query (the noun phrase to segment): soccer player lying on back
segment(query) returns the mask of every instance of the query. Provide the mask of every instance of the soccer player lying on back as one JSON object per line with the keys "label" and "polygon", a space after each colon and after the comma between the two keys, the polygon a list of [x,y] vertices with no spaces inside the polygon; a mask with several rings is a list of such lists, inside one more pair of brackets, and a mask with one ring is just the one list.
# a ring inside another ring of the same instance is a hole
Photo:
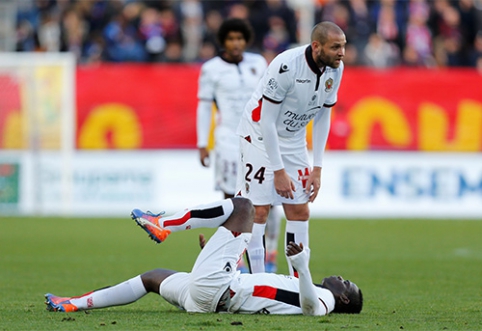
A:
{"label": "soccer player lying on back", "polygon": [[172,232],[201,227],[219,227],[206,244],[200,235],[201,251],[190,273],[163,269],[155,269],[116,285],[73,297],[61,297],[50,294],[45,294],[47,310],[54,311],[70,312],[130,304],[150,292],[159,294],[170,303],[189,312],[211,313],[216,312],[282,314],[326,315],[330,313],[360,313],[363,303],[362,292],[355,284],[338,276],[324,278],[320,285],[313,285],[309,267],[310,249],[292,241],[286,248],[286,254],[299,274],[299,278],[269,273],[242,274],[235,269],[250,240],[254,214],[254,208],[249,199],[237,197],[185,210],[161,219],[161,214],[144,213],[136,208],[132,213],[132,218],[157,242],[162,242]]}

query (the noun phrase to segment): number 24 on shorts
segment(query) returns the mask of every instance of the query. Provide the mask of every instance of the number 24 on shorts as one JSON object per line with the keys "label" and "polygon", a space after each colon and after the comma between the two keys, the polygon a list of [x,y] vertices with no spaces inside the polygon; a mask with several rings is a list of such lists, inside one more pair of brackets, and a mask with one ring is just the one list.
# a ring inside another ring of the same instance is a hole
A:
{"label": "number 24 on shorts", "polygon": [[249,163],[246,163],[247,172],[246,173],[245,178],[246,182],[251,182],[253,178],[254,179],[257,180],[259,184],[262,184],[265,179],[265,173],[266,169],[265,167],[261,167],[255,171],[253,166]]}

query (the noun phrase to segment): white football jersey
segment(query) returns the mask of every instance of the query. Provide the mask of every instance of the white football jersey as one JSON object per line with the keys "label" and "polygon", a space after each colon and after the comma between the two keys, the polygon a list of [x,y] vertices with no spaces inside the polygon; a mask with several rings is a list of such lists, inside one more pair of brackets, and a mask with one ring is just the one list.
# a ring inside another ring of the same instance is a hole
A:
{"label": "white football jersey", "polygon": [[[261,55],[248,52],[244,52],[242,61],[238,63],[231,63],[218,56],[208,61],[202,65],[199,81],[198,94],[198,100],[214,101],[218,110],[216,116],[215,139],[216,143],[228,144],[237,148],[239,142],[236,133],[236,129],[239,123],[242,113],[247,102],[255,89],[267,66],[266,60]],[[198,132],[198,140],[206,141],[209,133],[209,127],[198,128],[202,132]]]}
{"label": "white football jersey", "polygon": [[263,98],[280,105],[281,109],[276,121],[276,127],[279,139],[280,154],[290,154],[306,147],[306,125],[321,111],[330,111],[323,106],[329,108],[336,104],[338,90],[341,82],[344,65],[342,61],[338,68],[325,67],[320,69],[313,60],[311,45],[304,45],[286,51],[278,55],[270,64],[252,96],[246,105],[237,133],[243,137],[249,136],[252,144],[264,150],[263,139],[259,122],[262,117],[262,106]]}
{"label": "white football jersey", "polygon": [[[242,313],[251,314],[255,313],[268,314],[302,314],[299,296],[299,279],[291,276],[268,273],[258,273],[256,274],[240,274],[231,281],[230,289],[235,293],[231,299],[229,311],[233,313]],[[329,290],[314,286],[314,288],[321,304],[314,315],[326,315],[333,311],[335,304],[335,300],[333,295]]]}

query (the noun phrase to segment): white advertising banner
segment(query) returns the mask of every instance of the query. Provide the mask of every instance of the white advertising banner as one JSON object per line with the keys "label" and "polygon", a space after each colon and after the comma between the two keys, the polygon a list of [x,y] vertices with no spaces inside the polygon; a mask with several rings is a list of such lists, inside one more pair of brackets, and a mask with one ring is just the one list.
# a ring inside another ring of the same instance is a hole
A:
{"label": "white advertising banner", "polygon": [[352,153],[329,152],[325,157],[320,201],[315,203],[312,209],[317,216],[350,217],[413,217],[436,218],[482,218],[482,155],[474,153],[428,153],[388,152]]}
{"label": "white advertising banner", "polygon": [[[184,208],[221,199],[222,193],[214,190],[213,169],[201,167],[196,150],[177,151],[151,151],[121,152],[115,151],[75,152],[68,164],[72,168],[66,172],[61,168],[65,165],[59,153],[43,153],[34,155],[22,152],[14,153],[1,153],[0,158],[0,169],[8,169],[0,173],[0,198],[9,192],[9,198],[0,199],[0,214],[36,215],[99,216],[128,217],[131,210],[137,208],[159,212],[164,210],[169,214]],[[378,218],[382,217],[401,218],[413,217],[434,218],[471,218],[482,219],[482,155],[474,153],[439,153],[375,152],[365,153],[343,152],[327,152],[325,156],[321,191],[316,201],[310,205],[312,217]],[[61,180],[64,173],[70,173],[70,180]]]}

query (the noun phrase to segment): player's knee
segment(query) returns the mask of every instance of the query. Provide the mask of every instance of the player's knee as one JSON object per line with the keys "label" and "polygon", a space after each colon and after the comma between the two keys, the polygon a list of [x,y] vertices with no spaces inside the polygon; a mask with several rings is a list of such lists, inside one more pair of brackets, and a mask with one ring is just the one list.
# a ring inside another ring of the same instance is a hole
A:
{"label": "player's knee", "polygon": [[145,288],[147,292],[151,292],[159,294],[159,289],[162,282],[167,278],[176,272],[176,271],[165,269],[161,269],[159,268],[146,272],[141,275],[141,279]]}
{"label": "player's knee", "polygon": [[270,206],[256,206],[255,211],[255,223],[259,223],[263,224],[266,223],[268,217],[270,212]]}
{"label": "player's knee", "polygon": [[310,217],[310,211],[308,206],[306,205],[292,205],[288,206],[284,206],[284,211],[287,219],[292,220],[297,220],[301,221],[308,220]]}

